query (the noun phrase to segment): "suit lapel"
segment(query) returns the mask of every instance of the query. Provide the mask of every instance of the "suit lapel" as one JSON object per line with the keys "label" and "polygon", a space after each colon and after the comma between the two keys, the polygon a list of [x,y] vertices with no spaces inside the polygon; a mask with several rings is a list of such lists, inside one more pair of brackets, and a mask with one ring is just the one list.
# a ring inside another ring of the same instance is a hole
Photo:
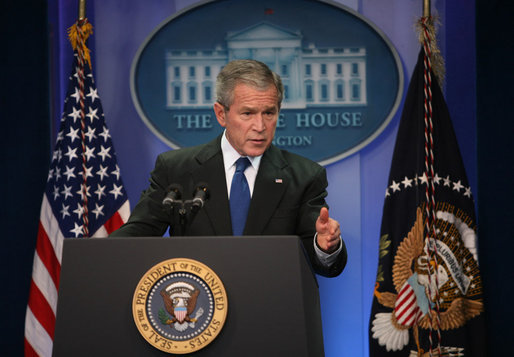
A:
{"label": "suit lapel", "polygon": [[217,139],[207,144],[203,150],[195,157],[199,165],[192,172],[193,183],[204,182],[208,185],[210,192],[210,197],[203,209],[205,213],[208,217],[214,230],[215,235],[232,235],[228,197],[223,159],[220,144],[220,136]]}
{"label": "suit lapel", "polygon": [[264,155],[261,162],[255,184],[244,233],[247,235],[260,235],[263,231],[274,212],[288,186],[288,177],[286,177],[283,168],[287,166],[287,163],[277,148],[271,146]]}

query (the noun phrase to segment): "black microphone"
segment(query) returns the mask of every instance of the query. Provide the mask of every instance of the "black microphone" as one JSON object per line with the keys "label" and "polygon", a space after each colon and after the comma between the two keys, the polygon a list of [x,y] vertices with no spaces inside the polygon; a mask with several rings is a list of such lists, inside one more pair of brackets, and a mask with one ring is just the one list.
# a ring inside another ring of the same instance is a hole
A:
{"label": "black microphone", "polygon": [[198,183],[193,194],[192,207],[196,210],[197,210],[201,209],[210,196],[210,192],[206,183]]}
{"label": "black microphone", "polygon": [[166,207],[171,208],[176,203],[181,203],[180,198],[181,200],[182,194],[182,186],[178,184],[171,184],[168,188],[167,190],[168,192],[164,199],[163,198],[162,204]]}

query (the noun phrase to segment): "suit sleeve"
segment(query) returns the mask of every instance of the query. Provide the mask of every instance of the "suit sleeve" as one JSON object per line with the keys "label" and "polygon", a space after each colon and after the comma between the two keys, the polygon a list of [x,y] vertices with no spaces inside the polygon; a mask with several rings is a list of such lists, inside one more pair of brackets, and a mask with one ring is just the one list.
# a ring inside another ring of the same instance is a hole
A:
{"label": "suit sleeve", "polygon": [[159,154],[154,169],[151,174],[149,187],[143,192],[128,221],[121,227],[109,235],[112,237],[150,236],[163,236],[170,224],[171,216],[169,212],[165,211],[162,205],[162,201],[165,197],[167,184],[167,170],[163,156]]}
{"label": "suit sleeve", "polygon": [[314,270],[317,274],[328,277],[334,277],[340,274],[343,270],[347,261],[347,253],[344,241],[341,239],[342,248],[335,262],[328,267],[324,266],[319,260],[314,248],[313,242],[314,236],[316,232],[315,228],[315,224],[322,207],[328,207],[325,201],[327,194],[326,189],[328,185],[326,174],[326,170],[321,166],[313,177],[310,183],[304,191],[300,208],[296,234],[300,236],[303,244],[309,257]]}

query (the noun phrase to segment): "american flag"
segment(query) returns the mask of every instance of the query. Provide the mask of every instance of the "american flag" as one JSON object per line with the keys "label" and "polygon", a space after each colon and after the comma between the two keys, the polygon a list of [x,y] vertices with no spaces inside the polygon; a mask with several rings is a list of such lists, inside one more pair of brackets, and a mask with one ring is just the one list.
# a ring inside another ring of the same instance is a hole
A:
{"label": "american flag", "polygon": [[[105,123],[102,107],[89,65],[79,66],[78,54],[75,52],[72,74],[70,78],[58,135],[48,175],[46,189],[43,196],[30,291],[25,324],[25,356],[51,356],[55,325],[63,238],[105,237],[124,223],[130,214],[129,202],[121,178],[110,134]],[[83,87],[79,83],[80,68],[83,68]],[[83,100],[81,105],[81,91]]]}

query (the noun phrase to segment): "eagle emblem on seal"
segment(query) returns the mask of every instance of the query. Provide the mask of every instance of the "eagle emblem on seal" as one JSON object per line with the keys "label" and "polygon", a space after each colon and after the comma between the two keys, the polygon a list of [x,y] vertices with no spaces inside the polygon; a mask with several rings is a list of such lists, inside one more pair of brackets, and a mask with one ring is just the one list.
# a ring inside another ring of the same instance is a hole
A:
{"label": "eagle emblem on seal", "polygon": [[380,304],[393,311],[376,313],[372,322],[373,337],[389,351],[400,351],[409,343],[409,332],[411,328],[418,350],[417,356],[425,356],[419,341],[419,329],[429,329],[436,320],[435,302],[438,298],[440,326],[440,330],[449,330],[461,327],[470,319],[480,314],[483,310],[483,302],[479,299],[472,299],[483,291],[477,262],[463,240],[465,236],[470,234],[470,228],[458,217],[462,217],[461,211],[453,215],[454,207],[447,204],[438,204],[438,212],[436,222],[436,238],[437,255],[430,261],[424,235],[424,219],[421,208],[417,208],[416,221],[408,234],[399,244],[394,260],[391,276],[396,292],[379,291],[379,285],[377,281],[374,294]]}
{"label": "eagle emblem on seal", "polygon": [[177,281],[167,286],[167,287],[160,291],[160,295],[162,296],[166,312],[162,308],[159,313],[159,317],[162,323],[182,332],[183,331],[190,327],[194,328],[195,324],[200,316],[203,314],[203,309],[199,308],[193,318],[192,315],[195,312],[197,300],[200,293],[200,290],[196,288],[191,284],[183,281]]}

